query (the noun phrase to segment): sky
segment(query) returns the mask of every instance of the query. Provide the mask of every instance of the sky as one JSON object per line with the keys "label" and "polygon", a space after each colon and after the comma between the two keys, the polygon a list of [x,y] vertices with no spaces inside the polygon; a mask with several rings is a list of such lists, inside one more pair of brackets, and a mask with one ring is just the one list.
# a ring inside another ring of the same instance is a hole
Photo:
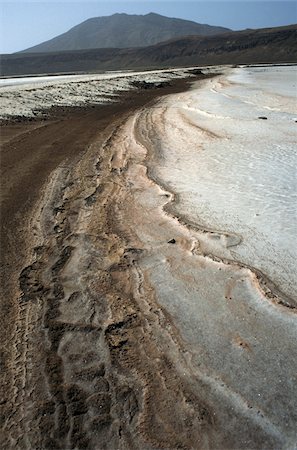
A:
{"label": "sky", "polygon": [[75,1],[71,0],[57,1],[41,0],[33,2],[26,0],[14,1],[10,0],[4,1],[0,0],[0,53],[12,53],[40,43],[67,31],[72,27],[91,17],[106,16],[116,13],[139,14],[145,14],[153,12],[170,17],[175,17],[213,25],[219,25],[236,30],[250,28],[260,28],[287,25],[297,23],[297,0],[282,1],[274,0],[236,0],[232,1],[218,0],[206,0],[202,1],[196,0],[177,1],[165,0],[159,1],[155,0],[145,1],[140,0],[128,1],[123,0],[113,1]]}

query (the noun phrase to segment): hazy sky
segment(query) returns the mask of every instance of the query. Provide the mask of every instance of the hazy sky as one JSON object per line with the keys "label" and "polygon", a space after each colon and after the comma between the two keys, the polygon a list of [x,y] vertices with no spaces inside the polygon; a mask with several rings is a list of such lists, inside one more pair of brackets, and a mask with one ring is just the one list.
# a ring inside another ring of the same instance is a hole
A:
{"label": "hazy sky", "polygon": [[233,29],[257,28],[291,24],[297,22],[297,1],[245,0],[228,1],[218,0],[199,1],[195,0],[187,1],[156,0],[144,1],[139,0],[129,1],[122,0],[114,1],[49,1],[41,0],[33,2],[25,0],[13,1],[0,1],[0,53],[10,53],[21,50],[40,43],[64,32],[81,22],[91,17],[110,15],[120,11],[130,14],[146,14],[150,12],[154,12],[171,17],[175,17],[192,20],[201,23],[224,26]]}

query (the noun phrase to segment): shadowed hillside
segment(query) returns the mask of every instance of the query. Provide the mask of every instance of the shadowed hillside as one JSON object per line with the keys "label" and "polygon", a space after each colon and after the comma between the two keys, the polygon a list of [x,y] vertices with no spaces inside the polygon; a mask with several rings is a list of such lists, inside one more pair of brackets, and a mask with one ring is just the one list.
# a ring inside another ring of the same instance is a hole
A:
{"label": "shadowed hillside", "polygon": [[231,32],[209,37],[191,36],[168,41],[164,43],[144,48],[132,49],[103,49],[67,52],[59,52],[39,54],[24,54],[4,55],[1,59],[1,75],[5,76],[29,74],[83,72],[98,72],[108,70],[142,69],[202,65],[262,63],[297,62],[297,25],[283,27],[254,30],[247,30],[239,32]]}

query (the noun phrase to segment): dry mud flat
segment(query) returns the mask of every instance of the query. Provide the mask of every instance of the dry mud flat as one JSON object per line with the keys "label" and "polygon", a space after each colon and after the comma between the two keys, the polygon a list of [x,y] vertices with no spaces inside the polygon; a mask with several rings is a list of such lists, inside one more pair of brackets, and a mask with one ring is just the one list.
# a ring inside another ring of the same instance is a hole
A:
{"label": "dry mud flat", "polygon": [[[261,279],[250,269],[232,261],[223,260],[203,251],[205,235],[213,235],[181,220],[173,214],[174,194],[158,180],[155,168],[162,158],[149,116],[161,103],[146,104],[157,94],[147,92],[121,107],[111,106],[109,112],[85,111],[41,124],[15,125],[7,127],[1,167],[6,170],[7,184],[3,190],[3,232],[4,308],[1,335],[4,346],[4,448],[173,449],[294,448],[296,443],[296,327],[295,304],[276,296],[267,288],[264,295]],[[180,82],[172,90],[185,90],[185,82]],[[232,244],[232,236],[224,235],[223,239]],[[47,166],[48,151],[54,152]]]}

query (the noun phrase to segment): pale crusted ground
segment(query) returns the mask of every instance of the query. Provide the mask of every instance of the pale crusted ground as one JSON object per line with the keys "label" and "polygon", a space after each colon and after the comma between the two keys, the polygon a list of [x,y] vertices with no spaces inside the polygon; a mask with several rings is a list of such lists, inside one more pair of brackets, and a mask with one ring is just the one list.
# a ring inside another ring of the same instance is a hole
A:
{"label": "pale crusted ground", "polygon": [[[0,119],[8,119],[20,117],[26,117],[30,118],[43,117],[51,107],[74,107],[91,105],[106,104],[117,101],[120,94],[124,91],[134,91],[137,89],[132,83],[144,81],[148,83],[170,81],[187,78],[193,76],[188,71],[196,68],[188,68],[186,69],[177,69],[153,71],[149,72],[113,73],[98,75],[90,75],[55,77],[54,76],[43,79],[42,77],[18,79],[3,79],[0,85],[1,102],[0,105]],[[203,68],[204,73],[219,71],[220,67],[211,69]]]}
{"label": "pale crusted ground", "polygon": [[[5,424],[6,448],[175,449],[265,449],[294,448],[296,443],[296,312],[294,304],[283,300],[255,269],[219,256],[215,251],[220,245],[231,246],[240,244],[236,235],[206,230],[178,215],[179,195],[157,171],[166,158],[156,134],[154,115],[164,103],[153,103],[137,110],[127,111],[108,120],[86,145],[80,137],[83,153],[69,154],[58,167],[52,169],[30,216],[30,226],[24,225],[26,232],[26,262],[18,274],[20,285],[14,332],[10,342],[13,348],[9,368],[15,376]],[[49,125],[48,137],[51,148],[75,145],[75,128],[78,136],[83,136],[88,117]],[[10,145],[37,143],[45,130],[41,127],[11,141]],[[100,125],[95,113],[88,116],[93,128]]]}

